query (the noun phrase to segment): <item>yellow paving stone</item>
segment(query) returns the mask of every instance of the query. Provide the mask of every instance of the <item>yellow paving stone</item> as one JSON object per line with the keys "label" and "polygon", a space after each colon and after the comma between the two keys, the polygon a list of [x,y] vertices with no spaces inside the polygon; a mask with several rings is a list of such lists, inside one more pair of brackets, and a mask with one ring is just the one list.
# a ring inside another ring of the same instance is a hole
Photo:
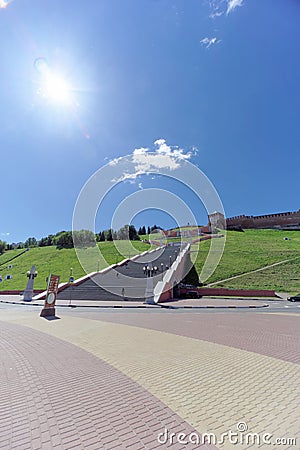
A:
{"label": "yellow paving stone", "polygon": [[299,314],[297,313],[280,312],[279,312],[271,312],[267,313],[261,313],[264,314],[278,315],[289,316],[294,316],[299,317]]}
{"label": "yellow paving stone", "polygon": [[[299,366],[295,364],[255,353],[218,344],[163,332],[119,324],[72,317],[68,317],[54,321],[47,321],[38,317],[36,313],[27,313],[18,318],[13,315],[5,314],[1,315],[1,320],[7,320],[27,326],[65,340],[82,348],[107,362],[137,382],[158,398],[193,426],[200,432],[215,433],[219,436],[222,432],[237,431],[237,424],[241,422],[247,424],[248,432],[270,433],[278,427],[281,433],[295,438],[299,428]],[[216,446],[227,449],[247,448],[231,444],[225,439],[224,444]],[[291,423],[291,414],[298,422]],[[267,444],[260,448],[271,448]]]}

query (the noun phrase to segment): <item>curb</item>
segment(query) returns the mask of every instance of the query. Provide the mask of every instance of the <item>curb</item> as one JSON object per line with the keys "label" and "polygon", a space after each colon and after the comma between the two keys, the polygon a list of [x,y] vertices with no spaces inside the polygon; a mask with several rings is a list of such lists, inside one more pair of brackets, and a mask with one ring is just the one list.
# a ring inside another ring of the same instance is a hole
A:
{"label": "curb", "polygon": [[[227,297],[225,296],[221,298],[236,300],[243,301],[251,300],[252,301],[262,301],[266,299],[266,297],[262,297],[252,298],[250,300],[250,297]],[[284,299],[275,297],[268,297],[267,300],[271,302],[272,301],[284,301]],[[213,299],[217,300],[220,299],[220,296],[205,296],[206,298]]]}
{"label": "curb", "polygon": [[239,306],[181,306],[177,307],[177,306],[167,306],[159,305],[163,308],[176,309],[246,309],[265,308],[270,306],[268,304],[264,304],[263,305],[259,305]]}
{"label": "curb", "polygon": [[[147,308],[151,308],[157,305],[142,305],[144,304],[133,306],[135,305],[81,305],[62,305],[56,304],[55,307],[64,308]],[[44,306],[38,303],[9,301],[1,300],[0,300],[0,303],[16,305],[35,306],[43,307]]]}
{"label": "curb", "polygon": [[[81,305],[60,305],[56,304],[55,306],[61,308],[98,308],[102,309],[108,308],[123,309],[121,308],[128,309],[135,309],[139,308],[148,309],[152,309],[157,306],[164,309],[246,309],[265,308],[270,306],[267,304],[260,305],[238,306],[186,306],[182,306],[164,305],[159,303],[155,305],[148,305],[144,304],[138,305]],[[24,302],[20,302],[0,300],[0,304],[1,303],[16,305],[37,306],[42,307],[43,305],[35,303]]]}

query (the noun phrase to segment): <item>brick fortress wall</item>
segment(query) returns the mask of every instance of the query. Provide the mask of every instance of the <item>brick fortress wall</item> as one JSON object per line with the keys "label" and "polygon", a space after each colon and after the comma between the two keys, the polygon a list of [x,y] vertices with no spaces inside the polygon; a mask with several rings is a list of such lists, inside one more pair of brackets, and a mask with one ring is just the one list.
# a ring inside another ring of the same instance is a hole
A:
{"label": "brick fortress wall", "polygon": [[296,212],[287,212],[283,213],[273,214],[258,216],[249,216],[243,215],[230,218],[226,219],[227,229],[238,228],[248,229],[249,228],[275,228],[288,230],[289,229],[300,230],[300,211]]}

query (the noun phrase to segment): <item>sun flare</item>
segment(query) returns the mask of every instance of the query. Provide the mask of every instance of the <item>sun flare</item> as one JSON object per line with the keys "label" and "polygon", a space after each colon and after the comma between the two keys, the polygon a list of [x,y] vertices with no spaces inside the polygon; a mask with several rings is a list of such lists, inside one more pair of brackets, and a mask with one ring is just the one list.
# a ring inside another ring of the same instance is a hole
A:
{"label": "sun flare", "polygon": [[8,4],[8,2],[4,0],[0,0],[0,9],[3,9],[7,8]]}
{"label": "sun flare", "polygon": [[54,103],[66,105],[70,105],[72,102],[72,89],[65,78],[58,72],[52,70],[46,59],[42,57],[38,57],[34,62],[34,66],[39,74],[38,87],[37,93],[45,99]]}
{"label": "sun flare", "polygon": [[71,88],[68,84],[64,79],[64,78],[56,74],[48,73],[44,76],[44,80],[42,84],[41,92],[43,96],[47,99],[56,103],[69,104],[71,103]]}

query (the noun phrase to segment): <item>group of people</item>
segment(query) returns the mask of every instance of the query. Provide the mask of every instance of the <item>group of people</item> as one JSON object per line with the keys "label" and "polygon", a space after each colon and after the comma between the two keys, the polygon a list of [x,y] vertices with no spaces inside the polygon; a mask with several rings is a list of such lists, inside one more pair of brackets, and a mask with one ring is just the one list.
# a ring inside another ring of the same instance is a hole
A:
{"label": "group of people", "polygon": [[[145,275],[150,276],[156,275],[156,273],[160,270],[159,267],[155,266],[144,266],[143,269]],[[165,269],[168,270],[168,265],[165,265]],[[161,268],[161,271],[163,271],[163,265]]]}

